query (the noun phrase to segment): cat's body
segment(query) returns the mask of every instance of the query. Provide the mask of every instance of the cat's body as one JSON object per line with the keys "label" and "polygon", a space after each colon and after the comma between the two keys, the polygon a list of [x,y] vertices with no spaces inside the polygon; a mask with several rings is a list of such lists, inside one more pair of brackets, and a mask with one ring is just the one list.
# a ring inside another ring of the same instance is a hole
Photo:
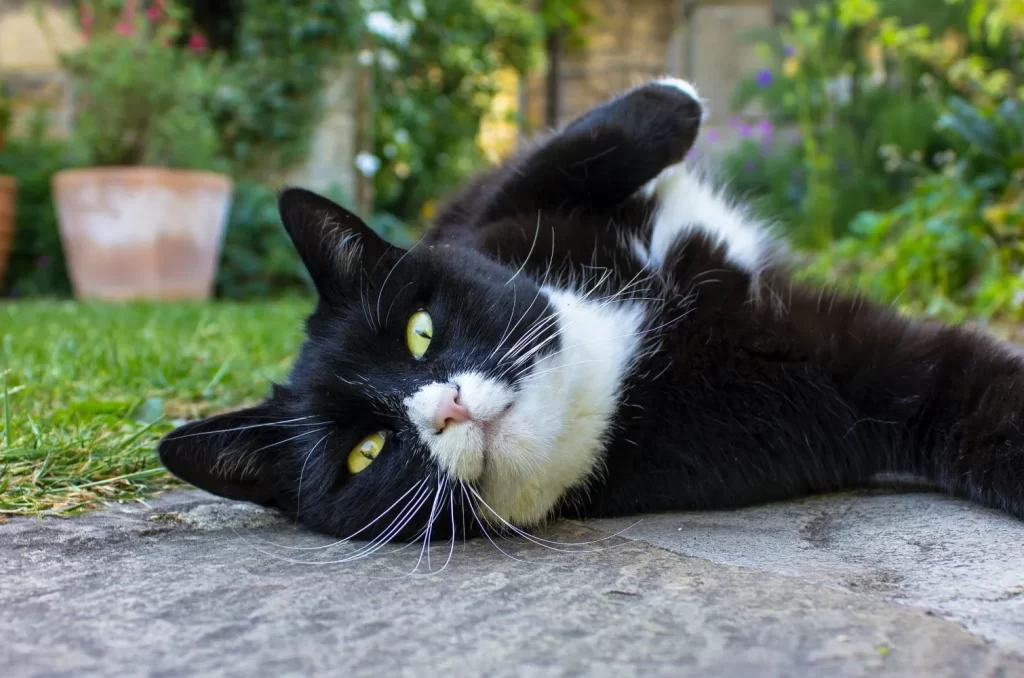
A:
{"label": "cat's body", "polygon": [[407,252],[388,247],[346,211],[302,191],[282,195],[282,216],[322,295],[291,381],[260,407],[182,427],[161,444],[162,459],[178,475],[216,493],[277,506],[316,530],[385,541],[505,526],[531,527],[553,515],[610,516],[661,510],[732,507],[863,485],[882,472],[913,474],[945,490],[1024,517],[1024,362],[1006,346],[963,329],[910,321],[881,306],[792,282],[781,250],[768,231],[681,162],[696,137],[702,112],[695,93],[685,82],[656,81],[613,100],[475,182],[448,204],[425,239]]}

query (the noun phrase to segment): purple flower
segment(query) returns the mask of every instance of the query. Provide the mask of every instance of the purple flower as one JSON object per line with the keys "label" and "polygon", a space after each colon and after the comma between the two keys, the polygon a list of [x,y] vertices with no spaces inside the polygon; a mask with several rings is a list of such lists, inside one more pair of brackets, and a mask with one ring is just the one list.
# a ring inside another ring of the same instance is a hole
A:
{"label": "purple flower", "polygon": [[51,262],[51,257],[46,255],[42,255],[37,258],[37,267],[41,269],[47,268]]}
{"label": "purple flower", "polygon": [[767,88],[771,86],[774,79],[774,75],[770,69],[763,69],[756,75],[756,84],[762,88]]}
{"label": "purple flower", "polygon": [[772,122],[766,119],[760,121],[757,125],[757,131],[764,141],[770,141],[772,137],[774,130]]}
{"label": "purple flower", "polygon": [[783,55],[786,57],[790,57],[794,56],[796,52],[795,47],[787,44],[783,48]]}
{"label": "purple flower", "polygon": [[739,125],[739,134],[741,138],[750,138],[753,134],[753,127],[749,124],[744,122]]}
{"label": "purple flower", "polygon": [[708,143],[714,143],[719,141],[721,135],[719,130],[715,129],[710,129],[705,135],[705,141]]}

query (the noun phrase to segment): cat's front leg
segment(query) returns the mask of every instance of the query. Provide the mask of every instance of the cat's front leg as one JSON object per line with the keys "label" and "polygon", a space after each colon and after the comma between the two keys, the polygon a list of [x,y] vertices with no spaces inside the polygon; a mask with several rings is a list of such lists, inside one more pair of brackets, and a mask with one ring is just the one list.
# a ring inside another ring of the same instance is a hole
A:
{"label": "cat's front leg", "polygon": [[582,210],[592,212],[609,210],[623,203],[665,169],[682,161],[696,139],[704,114],[703,106],[695,89],[683,80],[664,78],[646,83],[594,108],[537,145],[510,159],[496,170],[477,179],[439,214],[436,225],[443,230],[452,223],[484,225],[508,218],[534,216],[539,212]]}

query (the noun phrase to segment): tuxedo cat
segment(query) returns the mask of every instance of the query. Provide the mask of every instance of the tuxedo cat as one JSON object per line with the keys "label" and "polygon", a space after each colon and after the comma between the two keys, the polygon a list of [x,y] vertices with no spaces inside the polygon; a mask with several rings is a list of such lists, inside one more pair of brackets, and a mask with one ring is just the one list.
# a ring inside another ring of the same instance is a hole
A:
{"label": "tuxedo cat", "polygon": [[912,321],[868,301],[794,283],[785,266],[785,252],[765,227],[683,162],[699,131],[704,111],[695,90],[685,82],[664,78],[627,91],[472,182],[441,211],[431,232],[408,251],[387,244],[353,214],[314,193],[292,188],[280,194],[280,215],[320,294],[290,378],[258,406],[185,425],[167,435],[158,448],[163,462],[175,475],[213,493],[278,508],[315,531],[379,543],[533,527],[554,516],[595,517],[672,510],[727,508],[861,486],[880,473],[914,474],[947,492],[1024,517],[1024,362],[1006,346],[966,329]]}

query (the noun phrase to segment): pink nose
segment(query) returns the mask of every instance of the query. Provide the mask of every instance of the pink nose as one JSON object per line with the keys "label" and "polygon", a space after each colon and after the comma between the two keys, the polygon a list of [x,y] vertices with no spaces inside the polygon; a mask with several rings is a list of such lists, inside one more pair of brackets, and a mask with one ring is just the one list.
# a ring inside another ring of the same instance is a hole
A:
{"label": "pink nose", "polygon": [[469,411],[458,402],[459,392],[456,388],[446,388],[443,393],[433,418],[433,423],[435,430],[439,432],[443,431],[449,424],[465,422],[471,419]]}

